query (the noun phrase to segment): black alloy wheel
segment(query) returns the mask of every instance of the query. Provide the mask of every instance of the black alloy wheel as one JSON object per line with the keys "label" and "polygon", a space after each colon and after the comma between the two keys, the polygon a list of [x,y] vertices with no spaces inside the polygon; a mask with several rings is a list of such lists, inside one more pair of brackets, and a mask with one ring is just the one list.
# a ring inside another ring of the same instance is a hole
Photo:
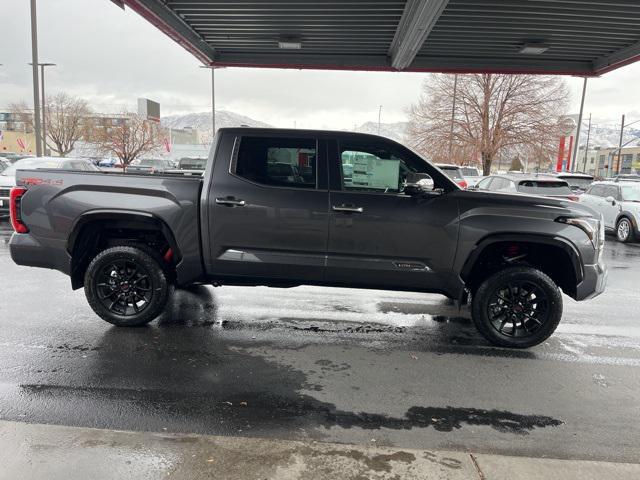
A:
{"label": "black alloy wheel", "polygon": [[124,259],[116,261],[103,267],[98,276],[96,286],[99,300],[105,308],[114,313],[125,317],[134,315],[139,313],[149,306],[154,294],[150,274],[141,264]]}
{"label": "black alloy wheel", "polygon": [[548,275],[532,267],[522,265],[518,266],[508,267],[491,275],[482,282],[472,296],[471,312],[474,323],[482,335],[494,345],[517,348],[527,348],[543,342],[554,332],[562,317],[562,296],[559,288]]}
{"label": "black alloy wheel", "polygon": [[169,299],[171,286],[168,281],[164,263],[159,254],[143,245],[137,246],[124,245],[112,247],[98,253],[90,263],[85,274],[85,294],[91,307],[103,320],[118,326],[138,326],[146,324],[158,317],[163,311]]}
{"label": "black alloy wheel", "polygon": [[487,315],[491,324],[498,333],[511,337],[524,337],[537,333],[549,319],[549,301],[544,291],[535,284],[528,282],[511,282],[506,285],[497,287],[491,295],[487,308]]}

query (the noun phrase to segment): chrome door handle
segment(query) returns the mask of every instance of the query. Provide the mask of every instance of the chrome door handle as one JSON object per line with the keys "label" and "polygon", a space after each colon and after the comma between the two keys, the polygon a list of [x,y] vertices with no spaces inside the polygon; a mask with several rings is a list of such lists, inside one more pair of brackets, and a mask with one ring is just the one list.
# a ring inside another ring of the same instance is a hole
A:
{"label": "chrome door handle", "polygon": [[244,200],[236,200],[232,198],[216,198],[215,200],[216,204],[222,205],[233,206],[245,206],[246,204]]}
{"label": "chrome door handle", "polygon": [[361,207],[349,206],[345,205],[341,205],[339,206],[332,206],[332,210],[334,211],[341,212],[362,213],[363,213],[363,208]]}

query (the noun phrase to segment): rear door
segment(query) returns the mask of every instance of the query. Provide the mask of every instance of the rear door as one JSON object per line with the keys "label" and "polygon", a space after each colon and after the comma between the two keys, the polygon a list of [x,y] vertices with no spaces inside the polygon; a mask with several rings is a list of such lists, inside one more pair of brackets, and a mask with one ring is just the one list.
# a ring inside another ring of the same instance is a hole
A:
{"label": "rear door", "polygon": [[403,182],[408,172],[426,173],[436,181],[436,186],[443,186],[449,191],[455,189],[437,170],[408,150],[395,143],[347,136],[329,144],[328,150],[330,170],[330,203],[329,240],[327,262],[327,280],[332,283],[368,287],[443,290],[452,264],[457,242],[457,201],[446,194],[427,197],[410,196],[403,193]]}
{"label": "rear door", "polygon": [[218,148],[207,202],[210,256],[208,270],[211,276],[244,278],[249,282],[265,279],[280,279],[284,282],[321,282],[324,277],[328,227],[328,197],[325,141],[309,135],[237,134],[225,133]]}

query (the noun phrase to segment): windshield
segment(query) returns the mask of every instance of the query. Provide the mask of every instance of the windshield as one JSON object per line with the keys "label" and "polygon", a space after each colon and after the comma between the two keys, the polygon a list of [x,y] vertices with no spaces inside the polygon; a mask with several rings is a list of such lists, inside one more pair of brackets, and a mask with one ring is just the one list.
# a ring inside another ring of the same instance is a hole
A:
{"label": "windshield", "polygon": [[479,176],[479,173],[477,169],[472,167],[462,167],[461,170],[462,174],[464,177],[468,177]]}
{"label": "windshield", "polygon": [[627,185],[621,186],[621,193],[623,201],[629,201],[640,202],[640,184],[636,185]]}
{"label": "windshield", "polygon": [[34,158],[33,159],[24,159],[20,160],[0,173],[0,175],[5,176],[15,176],[17,170],[20,169],[53,168],[54,169],[59,167],[60,162],[56,160],[46,160]]}
{"label": "windshield", "polygon": [[519,192],[546,196],[563,195],[571,195],[572,191],[567,183],[563,181],[562,182],[528,180],[519,182],[517,189]]}

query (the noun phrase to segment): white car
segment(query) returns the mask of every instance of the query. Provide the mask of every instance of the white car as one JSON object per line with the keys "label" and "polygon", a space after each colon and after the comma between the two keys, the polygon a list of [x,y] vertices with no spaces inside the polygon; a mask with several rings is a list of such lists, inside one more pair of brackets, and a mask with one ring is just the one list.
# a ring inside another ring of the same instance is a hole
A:
{"label": "white car", "polygon": [[617,240],[621,242],[630,242],[640,238],[640,182],[624,181],[604,181],[593,183],[585,193],[579,196],[579,202],[587,205],[602,214],[606,231],[615,233]]}

